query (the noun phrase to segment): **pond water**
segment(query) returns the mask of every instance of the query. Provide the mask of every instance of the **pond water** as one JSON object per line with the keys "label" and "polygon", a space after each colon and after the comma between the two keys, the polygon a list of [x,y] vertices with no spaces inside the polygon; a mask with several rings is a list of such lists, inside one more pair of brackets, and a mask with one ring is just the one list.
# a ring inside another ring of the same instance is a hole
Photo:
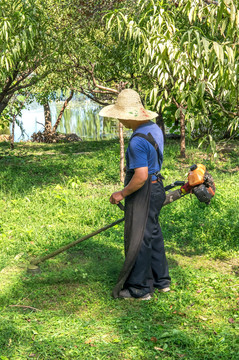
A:
{"label": "pond water", "polygon": [[[84,140],[91,140],[110,139],[118,137],[118,122],[114,120],[111,120],[98,116],[101,106],[86,97],[82,95],[75,95],[65,110],[59,126],[57,130],[61,133],[74,133],[81,137]],[[15,131],[15,141],[17,142],[23,140],[30,140],[31,136],[34,132],[42,131],[44,122],[44,111],[42,106],[36,102],[34,102],[22,111],[22,116],[18,119],[19,125],[16,124]],[[62,107],[64,101],[50,102],[50,106],[52,118],[52,125],[54,125]]]}

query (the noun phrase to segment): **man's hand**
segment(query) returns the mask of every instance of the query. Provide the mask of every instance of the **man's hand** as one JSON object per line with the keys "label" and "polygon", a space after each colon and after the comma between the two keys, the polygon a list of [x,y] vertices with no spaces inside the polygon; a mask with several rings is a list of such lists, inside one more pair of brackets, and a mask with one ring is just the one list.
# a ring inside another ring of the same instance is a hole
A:
{"label": "man's hand", "polygon": [[134,169],[134,174],[128,185],[121,191],[116,192],[112,194],[110,198],[110,202],[113,204],[117,204],[127,196],[131,194],[141,188],[144,184],[148,177],[148,167],[141,167],[143,168],[138,168]]}
{"label": "man's hand", "polygon": [[118,192],[113,193],[110,198],[110,202],[113,204],[118,204],[122,199],[123,201],[124,197],[122,193],[122,191],[118,191]]}

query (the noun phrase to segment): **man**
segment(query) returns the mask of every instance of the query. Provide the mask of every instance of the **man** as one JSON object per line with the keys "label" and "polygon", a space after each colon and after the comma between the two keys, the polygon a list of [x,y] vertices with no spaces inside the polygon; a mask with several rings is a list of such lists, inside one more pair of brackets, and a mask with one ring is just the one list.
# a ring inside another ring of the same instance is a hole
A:
{"label": "man", "polygon": [[120,93],[115,104],[107,106],[100,111],[101,116],[117,118],[124,126],[133,130],[133,131],[126,154],[126,170],[125,187],[121,190],[116,192],[111,195],[110,200],[111,204],[117,204],[125,198],[125,262],[117,284],[113,292],[114,297],[118,297],[127,299],[132,298],[137,298],[143,300],[149,300],[154,289],[164,292],[170,291],[170,279],[167,262],[165,254],[163,238],[160,226],[158,220],[159,213],[165,199],[165,193],[160,172],[163,159],[163,134],[160,128],[151,120],[157,116],[157,114],[144,108],[137,92],[131,89],[126,89]]}

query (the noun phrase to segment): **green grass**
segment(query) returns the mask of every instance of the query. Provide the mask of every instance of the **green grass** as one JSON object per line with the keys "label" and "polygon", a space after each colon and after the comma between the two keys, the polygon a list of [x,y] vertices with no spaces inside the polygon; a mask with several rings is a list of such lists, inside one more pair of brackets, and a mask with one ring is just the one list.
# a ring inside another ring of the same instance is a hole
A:
{"label": "green grass", "polygon": [[[172,292],[165,294],[156,294],[150,302],[114,300],[111,293],[123,262],[123,224],[118,225],[41,264],[41,273],[33,275],[27,272],[26,268],[30,258],[44,255],[122,217],[122,213],[119,208],[108,203],[110,194],[123,186],[118,182],[119,146],[116,141],[48,145],[24,143],[18,143],[12,153],[4,142],[0,146],[0,360],[36,359],[43,360],[76,359],[119,359],[123,360],[180,359],[200,360],[239,359],[239,342],[238,338],[239,322],[239,283],[238,240],[239,236],[238,215],[239,202],[238,147],[236,143],[231,143],[219,151],[219,158],[215,163],[211,161],[211,157],[189,143],[187,149],[187,159],[178,159],[179,143],[172,141],[167,142],[162,173],[165,177],[165,185],[175,180],[184,179],[190,165],[199,162],[204,163],[213,176],[216,184],[216,195],[209,206],[199,203],[195,197],[188,196],[162,209],[160,220],[163,231],[172,280]],[[12,305],[28,306],[36,309],[17,307]]]}

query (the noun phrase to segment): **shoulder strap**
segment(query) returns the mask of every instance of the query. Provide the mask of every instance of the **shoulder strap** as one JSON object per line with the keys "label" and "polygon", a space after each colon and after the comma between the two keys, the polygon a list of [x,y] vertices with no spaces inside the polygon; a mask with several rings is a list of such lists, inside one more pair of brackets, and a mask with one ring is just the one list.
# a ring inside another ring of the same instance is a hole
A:
{"label": "shoulder strap", "polygon": [[161,151],[159,149],[158,145],[155,140],[151,133],[150,132],[146,135],[147,134],[137,133],[136,133],[131,136],[130,141],[133,137],[137,136],[143,138],[149,142],[155,149],[157,153],[159,165],[161,166],[163,158]]}

